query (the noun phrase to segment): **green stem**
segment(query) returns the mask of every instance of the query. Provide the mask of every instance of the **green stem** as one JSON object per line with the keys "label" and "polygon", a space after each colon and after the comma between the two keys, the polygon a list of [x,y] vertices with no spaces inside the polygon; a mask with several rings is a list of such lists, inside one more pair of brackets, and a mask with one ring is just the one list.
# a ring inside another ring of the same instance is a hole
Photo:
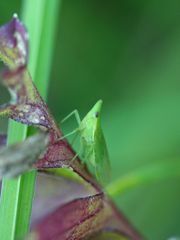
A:
{"label": "green stem", "polygon": [[110,184],[106,187],[106,191],[109,196],[114,197],[118,195],[120,195],[129,190],[142,185],[155,183],[163,180],[175,178],[179,178],[180,176],[180,170],[179,172],[180,166],[180,161],[174,160],[175,161],[161,162],[142,167],[129,173],[124,176],[121,177]]}
{"label": "green stem", "polygon": [[[50,64],[52,56],[53,41],[54,37],[55,29],[60,0],[26,0],[23,7],[22,20],[24,22],[28,29],[30,37],[30,54],[29,67],[32,77],[37,85],[41,95],[45,98],[47,89],[50,69]],[[6,240],[24,239],[29,229],[29,225],[36,178],[36,171],[32,171],[22,175],[15,179],[3,179],[1,196],[0,215],[0,233],[1,239]],[[27,126],[15,122],[10,120],[8,130],[8,144],[10,144],[22,141],[27,137]]]}

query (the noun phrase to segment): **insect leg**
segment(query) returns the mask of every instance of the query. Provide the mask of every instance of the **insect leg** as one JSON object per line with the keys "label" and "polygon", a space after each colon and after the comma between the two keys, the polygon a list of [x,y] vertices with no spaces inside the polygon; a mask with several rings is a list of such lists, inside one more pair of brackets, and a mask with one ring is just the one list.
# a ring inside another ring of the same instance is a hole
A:
{"label": "insect leg", "polygon": [[[81,122],[79,114],[77,110],[75,110],[72,112],[61,121],[61,123],[62,123],[69,119],[72,115],[75,115],[75,118],[78,124],[78,126],[79,126]],[[74,134],[79,131],[79,128],[76,128],[76,129],[69,133],[59,139],[60,140],[64,139],[65,138]],[[74,141],[75,139],[73,139],[73,143]],[[75,137],[76,138],[77,134]]]}
{"label": "insect leg", "polygon": [[[79,134],[77,131],[77,135],[76,133],[73,139],[72,139],[71,144],[73,147],[73,145],[76,141],[77,138]],[[78,128],[78,130],[79,130],[79,129]]]}
{"label": "insect leg", "polygon": [[71,163],[75,160],[78,155],[78,153],[76,153],[74,157],[70,160],[70,164]]}
{"label": "insect leg", "polygon": [[66,121],[68,119],[73,115],[74,115],[76,120],[78,124],[78,127],[80,125],[81,121],[80,116],[77,110],[75,110],[69,114],[67,114],[69,115],[65,117],[61,122],[62,123]]}
{"label": "insect leg", "polygon": [[79,154],[80,150],[81,152],[82,146],[81,144],[80,147],[78,151],[78,154],[77,152],[73,158],[72,158],[70,162],[73,162]]}
{"label": "insect leg", "polygon": [[58,140],[62,140],[69,136],[74,134],[79,131],[79,128],[76,129],[69,133],[65,135],[58,139]]}

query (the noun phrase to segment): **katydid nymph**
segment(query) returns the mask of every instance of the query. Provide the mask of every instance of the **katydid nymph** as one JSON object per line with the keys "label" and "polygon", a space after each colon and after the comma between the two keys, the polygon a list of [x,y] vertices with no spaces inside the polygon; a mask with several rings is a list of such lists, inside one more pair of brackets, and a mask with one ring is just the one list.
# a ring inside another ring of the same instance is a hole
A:
{"label": "katydid nymph", "polygon": [[110,166],[108,153],[106,144],[104,136],[102,131],[100,119],[100,115],[102,104],[102,100],[99,100],[81,121],[77,110],[75,110],[62,120],[62,122],[66,121],[70,116],[75,115],[77,121],[79,126],[78,128],[63,137],[63,138],[73,134],[78,133],[76,136],[79,136],[80,140],[80,150],[83,162],[84,160],[88,166],[95,174],[100,183],[104,185],[108,180],[110,173]]}

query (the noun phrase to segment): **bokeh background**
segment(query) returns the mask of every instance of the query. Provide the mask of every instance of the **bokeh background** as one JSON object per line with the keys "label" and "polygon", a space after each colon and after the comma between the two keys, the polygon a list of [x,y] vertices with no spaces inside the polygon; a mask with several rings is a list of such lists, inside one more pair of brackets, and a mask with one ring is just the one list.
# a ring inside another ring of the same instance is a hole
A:
{"label": "bokeh background", "polygon": [[[50,80],[48,100],[49,106],[58,121],[65,117],[68,113],[77,108],[83,117],[97,100],[101,98],[104,102],[102,116],[102,123],[109,150],[112,167],[112,180],[122,175],[140,167],[156,161],[174,161],[180,157],[180,150],[179,146],[180,138],[180,64],[180,1],[176,0],[169,1],[165,0],[150,0],[146,1],[140,0],[135,1],[131,0],[122,1],[114,0],[110,1],[102,0],[63,0],[60,9],[54,48],[54,53]],[[173,179],[134,189],[115,199],[118,206],[128,217],[138,230],[144,234],[148,239],[157,240],[167,239],[173,236],[180,236],[180,180]],[[0,24],[3,24],[9,20],[14,12],[21,13],[21,0],[0,1]],[[8,99],[7,91],[1,86],[1,93],[0,104]],[[6,131],[6,121],[0,120],[0,132]],[[73,120],[69,122],[68,129],[72,129],[75,124]]]}

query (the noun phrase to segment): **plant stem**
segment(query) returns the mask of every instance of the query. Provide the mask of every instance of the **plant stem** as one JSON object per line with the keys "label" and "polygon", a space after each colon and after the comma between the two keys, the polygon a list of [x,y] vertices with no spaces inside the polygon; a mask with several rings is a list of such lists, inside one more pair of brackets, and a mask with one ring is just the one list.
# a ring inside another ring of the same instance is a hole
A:
{"label": "plant stem", "polygon": [[123,194],[125,192],[136,187],[147,184],[150,184],[164,180],[169,179],[179,178],[180,176],[180,170],[179,172],[180,167],[180,163],[179,159],[177,160],[165,161],[157,163],[142,167],[127,174],[123,176],[111,183],[106,187],[106,191],[109,196],[112,197]]}
{"label": "plant stem", "polygon": [[[23,7],[22,20],[24,22],[28,29],[30,37],[30,55],[29,66],[30,72],[41,94],[45,99],[47,90],[50,68],[50,64],[52,56],[53,41],[54,37],[56,21],[59,8],[60,0],[26,0]],[[36,171],[32,171],[22,175],[15,179],[3,179],[0,210],[0,235],[3,240],[7,240],[24,239],[29,229],[29,225],[34,192],[36,175]],[[22,141],[26,138],[28,127],[10,120],[8,128],[8,144],[10,144]]]}

